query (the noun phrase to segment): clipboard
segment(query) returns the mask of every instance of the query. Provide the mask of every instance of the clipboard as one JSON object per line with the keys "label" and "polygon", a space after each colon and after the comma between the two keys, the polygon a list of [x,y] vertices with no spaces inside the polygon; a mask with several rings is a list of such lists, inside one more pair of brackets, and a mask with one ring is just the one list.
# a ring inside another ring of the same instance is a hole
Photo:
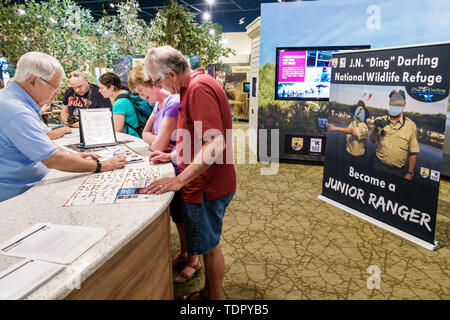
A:
{"label": "clipboard", "polygon": [[117,141],[114,128],[114,124],[111,110],[107,108],[97,108],[93,109],[80,109],[79,123],[80,137],[80,147],[87,149],[90,148],[112,146],[117,145]]}

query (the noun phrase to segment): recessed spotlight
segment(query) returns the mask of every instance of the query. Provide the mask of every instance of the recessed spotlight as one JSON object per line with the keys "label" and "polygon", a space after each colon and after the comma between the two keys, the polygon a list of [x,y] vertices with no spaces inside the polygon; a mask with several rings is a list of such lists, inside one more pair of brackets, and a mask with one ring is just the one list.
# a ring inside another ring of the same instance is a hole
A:
{"label": "recessed spotlight", "polygon": [[211,16],[209,12],[205,12],[203,15],[203,19],[206,20],[210,20]]}

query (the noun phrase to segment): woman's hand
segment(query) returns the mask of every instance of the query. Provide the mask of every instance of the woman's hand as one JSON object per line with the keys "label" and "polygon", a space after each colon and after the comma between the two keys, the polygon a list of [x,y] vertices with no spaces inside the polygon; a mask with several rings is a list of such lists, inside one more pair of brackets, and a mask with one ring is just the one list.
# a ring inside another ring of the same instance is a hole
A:
{"label": "woman's hand", "polygon": [[171,162],[171,154],[160,151],[156,151],[152,153],[151,153],[149,157],[149,161],[155,163],[164,163]]}

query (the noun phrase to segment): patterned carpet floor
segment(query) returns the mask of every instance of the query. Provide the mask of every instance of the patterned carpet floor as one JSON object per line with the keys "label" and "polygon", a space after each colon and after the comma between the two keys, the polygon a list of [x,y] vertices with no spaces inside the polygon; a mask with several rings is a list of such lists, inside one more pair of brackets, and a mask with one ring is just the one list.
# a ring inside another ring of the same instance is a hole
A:
{"label": "patterned carpet floor", "polygon": [[[436,231],[435,239],[441,243],[437,251],[429,251],[318,199],[322,186],[323,164],[296,164],[280,163],[278,173],[274,175],[260,175],[260,169],[268,167],[267,163],[251,164],[236,164],[237,176],[237,192],[225,215],[221,243],[226,265],[223,295],[223,299],[286,300],[321,299],[327,300],[356,299],[374,300],[385,299],[450,299],[450,180],[441,180]],[[180,299],[185,293],[202,289],[204,281],[203,269],[187,283],[174,285],[174,299]],[[369,289],[368,282],[370,266],[380,271],[380,288]],[[179,251],[179,241],[176,226],[172,222],[172,252],[175,256]],[[235,123],[233,128],[247,130],[249,124]],[[247,145],[247,163],[252,159]],[[174,278],[180,269],[174,270]]]}

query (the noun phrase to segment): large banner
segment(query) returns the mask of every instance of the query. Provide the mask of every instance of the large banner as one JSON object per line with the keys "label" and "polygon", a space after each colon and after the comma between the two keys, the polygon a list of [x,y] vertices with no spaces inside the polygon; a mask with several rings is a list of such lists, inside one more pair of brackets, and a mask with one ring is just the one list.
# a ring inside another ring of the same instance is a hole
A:
{"label": "large banner", "polygon": [[[250,115],[250,125],[256,120],[260,130],[269,132],[273,129],[279,130],[279,145],[271,145],[271,139],[260,139],[260,143],[267,143],[267,149],[260,148],[259,155],[261,159],[266,159],[265,150],[269,156],[271,149],[277,148],[280,159],[295,160],[323,161],[327,141],[325,139],[328,101],[317,101],[317,98],[328,96],[329,89],[324,82],[329,73],[327,64],[321,68],[312,68],[313,90],[304,83],[292,81],[288,82],[279,81],[276,86],[276,76],[283,73],[275,65],[280,62],[276,48],[297,47],[349,46],[370,45],[371,49],[449,41],[450,31],[448,24],[450,9],[448,0],[425,1],[421,0],[338,0],[323,0],[319,1],[301,1],[261,3],[261,17],[258,88],[258,117]],[[293,63],[294,70],[302,71],[302,66],[309,66],[300,59],[286,62]],[[312,98],[308,101],[291,99],[291,97]],[[447,153],[450,161],[450,138]],[[323,59],[319,60],[315,67],[319,67]],[[274,95],[275,87],[278,93],[278,99]],[[306,81],[309,70],[305,70]],[[450,163],[448,172],[450,176]]]}
{"label": "large banner", "polygon": [[330,199],[359,213],[381,222],[381,226],[388,225],[391,231],[413,236],[410,240],[418,239],[434,245],[435,228],[447,109],[449,96],[449,75],[450,43],[371,50],[333,54],[327,137],[322,195],[322,200]]}

